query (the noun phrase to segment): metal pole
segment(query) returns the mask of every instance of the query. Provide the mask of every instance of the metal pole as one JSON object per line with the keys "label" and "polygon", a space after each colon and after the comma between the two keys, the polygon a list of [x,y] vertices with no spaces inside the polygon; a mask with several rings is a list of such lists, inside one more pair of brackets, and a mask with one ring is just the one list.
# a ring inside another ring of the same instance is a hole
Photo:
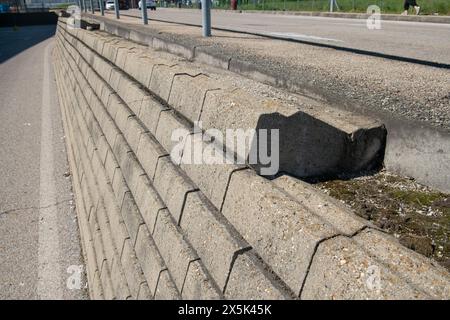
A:
{"label": "metal pole", "polygon": [[90,0],[91,13],[94,14],[95,13],[94,9],[93,0]]}
{"label": "metal pole", "polygon": [[99,4],[100,11],[102,16],[104,16],[104,9],[103,0],[98,0]]}
{"label": "metal pole", "polygon": [[146,4],[146,0],[141,0],[142,19],[144,25],[147,25],[148,23],[147,8]]}
{"label": "metal pole", "polygon": [[117,19],[120,19],[119,6],[119,2],[118,0],[114,0],[114,4],[115,14]]}
{"label": "metal pole", "polygon": [[83,7],[82,10],[84,10],[86,13],[86,4],[85,0],[82,0]]}
{"label": "metal pole", "polygon": [[334,0],[330,0],[330,12],[333,12]]}
{"label": "metal pole", "polygon": [[210,8],[211,4],[210,0],[201,0],[202,2],[202,29],[203,37],[207,37],[211,36],[211,12]]}

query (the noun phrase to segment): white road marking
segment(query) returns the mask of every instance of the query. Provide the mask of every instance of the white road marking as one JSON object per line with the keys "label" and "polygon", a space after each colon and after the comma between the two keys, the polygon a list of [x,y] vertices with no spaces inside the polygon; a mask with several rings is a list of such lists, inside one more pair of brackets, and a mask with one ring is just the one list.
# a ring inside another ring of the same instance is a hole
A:
{"label": "white road marking", "polygon": [[37,291],[39,299],[63,299],[63,293],[60,266],[58,259],[60,255],[58,232],[56,200],[56,191],[54,175],[53,142],[53,135],[51,103],[50,98],[50,81],[51,77],[49,64],[50,56],[50,51],[52,43],[45,47],[44,60],[43,87],[42,99],[41,122],[41,131],[40,172],[40,200],[39,221],[38,266],[38,276]]}
{"label": "white road marking", "polygon": [[316,36],[286,32],[269,32],[266,34],[270,35],[280,37],[296,39],[303,40],[315,40],[333,42],[344,42],[344,41],[336,39],[320,37]]}

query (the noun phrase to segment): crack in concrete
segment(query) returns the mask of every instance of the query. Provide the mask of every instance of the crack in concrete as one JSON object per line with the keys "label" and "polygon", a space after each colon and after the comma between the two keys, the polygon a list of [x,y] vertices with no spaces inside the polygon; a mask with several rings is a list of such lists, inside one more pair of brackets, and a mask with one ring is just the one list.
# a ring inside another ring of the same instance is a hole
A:
{"label": "crack in concrete", "polygon": [[33,210],[37,210],[46,209],[52,207],[57,206],[66,202],[73,201],[73,199],[65,199],[49,205],[45,206],[32,206],[28,207],[16,208],[11,209],[1,212],[0,211],[0,216],[2,216],[8,214],[13,213],[17,211]]}

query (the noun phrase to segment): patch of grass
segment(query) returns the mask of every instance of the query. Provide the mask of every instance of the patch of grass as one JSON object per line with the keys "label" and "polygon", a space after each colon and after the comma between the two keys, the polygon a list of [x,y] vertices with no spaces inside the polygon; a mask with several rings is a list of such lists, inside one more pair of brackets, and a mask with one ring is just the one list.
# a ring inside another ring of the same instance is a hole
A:
{"label": "patch of grass", "polygon": [[[238,10],[282,10],[291,11],[329,11],[330,5],[330,0],[285,0],[238,0]],[[334,8],[338,12],[366,12],[369,5],[376,5],[380,7],[382,13],[401,13],[403,10],[403,0],[336,0],[340,9]],[[422,14],[433,14],[437,13],[443,15],[450,15],[450,1],[446,0],[419,0],[417,1],[421,8]],[[226,0],[215,1],[215,8],[230,8],[230,2]]]}
{"label": "patch of grass", "polygon": [[430,206],[437,200],[443,199],[445,198],[443,194],[434,192],[429,193],[418,191],[414,191],[392,190],[391,193],[392,197],[409,205],[414,206]]}

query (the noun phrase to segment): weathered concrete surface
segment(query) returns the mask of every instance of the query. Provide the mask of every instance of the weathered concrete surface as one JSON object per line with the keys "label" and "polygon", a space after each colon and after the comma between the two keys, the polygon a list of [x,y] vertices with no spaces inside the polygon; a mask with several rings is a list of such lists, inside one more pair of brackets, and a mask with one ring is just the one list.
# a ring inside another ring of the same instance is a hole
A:
{"label": "weathered concrete surface", "polygon": [[[333,269],[333,293],[322,281],[322,274],[332,272],[315,261],[333,260],[335,256],[320,248],[342,237],[349,240],[362,261],[381,261],[390,275],[386,281],[397,281],[403,295],[410,297],[448,298],[449,275],[423,257],[419,259],[393,239],[376,237],[375,229],[332,200],[294,178],[280,177],[271,181],[257,175],[254,170],[245,167],[214,164],[207,168],[191,167],[174,160],[168,155],[172,146],[167,128],[187,128],[192,119],[182,113],[128,74],[124,54],[117,60],[121,67],[110,61],[108,67],[96,61],[98,52],[108,37],[105,33],[67,30],[61,20],[58,29],[56,71],[59,79],[69,141],[74,154],[72,158],[82,237],[88,265],[88,276],[92,298],[143,299],[195,299],[242,298],[265,299],[297,298],[315,296],[326,298],[346,297],[339,284],[349,281],[346,269]],[[404,274],[398,278],[395,265],[403,263],[395,260],[390,264],[385,250],[405,258]],[[136,56],[140,49],[150,57],[152,53],[137,45],[120,43],[124,51]],[[142,101],[147,100],[157,112],[147,114],[147,122],[141,121]],[[355,286],[352,297],[367,297],[367,287]],[[185,101],[187,115],[200,98],[196,97],[179,101]],[[96,75],[111,67],[112,82]],[[325,123],[334,115],[324,112],[319,119]],[[343,131],[354,132],[355,126],[343,126],[346,118],[342,118]],[[125,82],[129,88],[138,89],[133,94],[119,86]],[[388,289],[382,294],[388,298],[396,297],[395,293]],[[429,270],[425,276],[417,276],[418,270]],[[187,154],[190,145],[186,144],[180,149]],[[154,123],[154,131],[147,128],[146,123]],[[181,71],[184,62],[177,61],[177,66]],[[184,70],[189,75],[194,68]],[[206,92],[198,91],[200,97]],[[219,187],[214,188],[214,179]]]}
{"label": "weathered concrete surface", "polygon": [[[107,32],[115,33],[116,25],[132,29],[137,33],[146,33],[148,47],[157,48],[180,55],[188,59],[235,72],[255,80],[310,96],[319,96],[326,99],[327,103],[338,109],[347,110],[377,118],[386,126],[388,132],[386,166],[395,172],[412,177],[423,183],[448,193],[450,183],[439,173],[450,171],[447,159],[450,152],[447,143],[449,136],[450,120],[448,106],[448,69],[432,68],[415,64],[371,57],[284,41],[272,40],[255,36],[215,31],[216,37],[206,39],[201,37],[197,27],[180,27],[155,21],[150,28],[140,25],[140,20],[126,16],[120,21],[104,17],[86,15],[102,22],[103,27]],[[424,46],[423,50],[409,50],[400,56],[407,56],[411,53],[426,53],[430,52]],[[412,80],[415,84],[415,95],[409,95]],[[394,49],[409,47],[399,45],[397,40]],[[372,33],[370,37],[370,47],[373,48]],[[424,24],[416,23],[420,28],[424,30]],[[401,153],[401,157],[389,156]],[[328,59],[332,53],[335,59]],[[433,137],[424,141],[424,137]],[[181,46],[185,50],[177,50]],[[408,34],[412,34],[408,28]]]}

